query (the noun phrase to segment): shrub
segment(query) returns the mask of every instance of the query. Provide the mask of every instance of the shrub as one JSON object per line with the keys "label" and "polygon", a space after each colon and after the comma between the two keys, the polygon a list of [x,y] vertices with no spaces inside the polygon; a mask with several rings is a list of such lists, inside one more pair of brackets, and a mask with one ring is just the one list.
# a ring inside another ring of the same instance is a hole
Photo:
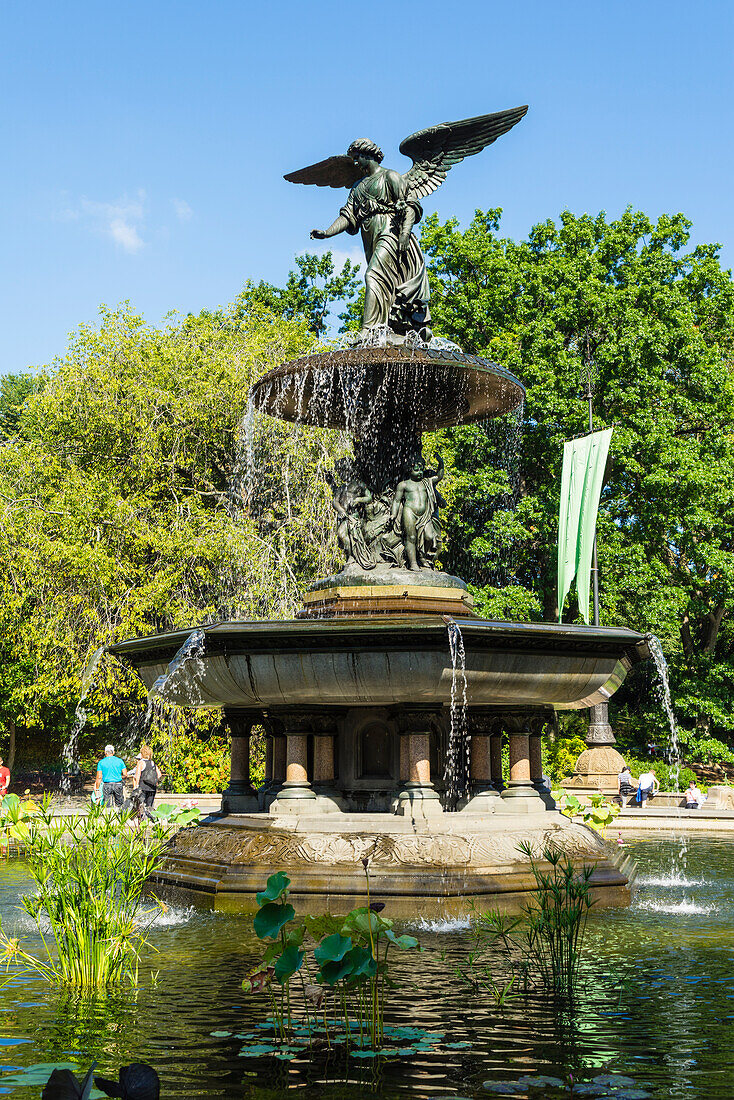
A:
{"label": "shrub", "polygon": [[734,752],[722,742],[714,737],[691,743],[688,750],[688,756],[698,762],[709,765],[716,763],[734,763]]}
{"label": "shrub", "polygon": [[571,733],[569,737],[558,736],[552,740],[543,735],[542,746],[543,772],[550,777],[552,785],[557,785],[564,779],[574,774],[576,761],[581,753],[587,748],[582,738],[575,733]]}

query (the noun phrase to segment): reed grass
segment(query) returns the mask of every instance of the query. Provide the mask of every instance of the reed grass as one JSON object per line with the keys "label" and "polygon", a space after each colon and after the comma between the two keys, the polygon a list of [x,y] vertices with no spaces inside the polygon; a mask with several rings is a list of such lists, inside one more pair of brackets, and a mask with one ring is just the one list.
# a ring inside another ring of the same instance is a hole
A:
{"label": "reed grass", "polygon": [[7,972],[13,965],[26,975],[44,978],[53,984],[92,990],[115,983],[138,984],[141,950],[147,943],[147,933],[162,904],[152,897],[152,908],[145,905],[144,889],[150,876],[160,867],[171,830],[166,821],[153,821],[142,827],[129,816],[95,806],[86,817],[53,817],[48,803],[21,825],[19,839],[36,891],[21,897],[21,908],[32,917],[42,941],[42,953],[34,953],[18,940],[7,936],[0,925],[0,961],[5,963]]}

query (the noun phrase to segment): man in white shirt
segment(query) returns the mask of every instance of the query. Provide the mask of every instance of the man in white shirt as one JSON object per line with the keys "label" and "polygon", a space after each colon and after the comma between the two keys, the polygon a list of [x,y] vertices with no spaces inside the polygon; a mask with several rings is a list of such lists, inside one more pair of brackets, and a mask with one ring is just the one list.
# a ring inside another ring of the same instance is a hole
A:
{"label": "man in white shirt", "polygon": [[653,796],[659,791],[660,787],[659,783],[655,775],[654,768],[641,774],[638,781],[638,787],[636,800],[641,807],[645,806],[647,798]]}

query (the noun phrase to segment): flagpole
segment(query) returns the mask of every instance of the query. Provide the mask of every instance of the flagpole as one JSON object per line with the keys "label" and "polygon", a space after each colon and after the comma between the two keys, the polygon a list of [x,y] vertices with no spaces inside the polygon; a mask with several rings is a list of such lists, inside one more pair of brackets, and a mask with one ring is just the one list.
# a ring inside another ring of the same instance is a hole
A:
{"label": "flagpole", "polygon": [[[599,611],[599,587],[596,534],[593,541],[592,558],[592,565],[591,569],[593,586],[593,621],[595,626],[600,626]],[[586,367],[586,391],[585,396],[588,401],[589,432],[593,433],[593,394],[592,377],[593,369],[589,358]],[[588,333],[587,335],[587,356],[588,354]]]}
{"label": "flagpole", "polygon": [[[606,701],[589,708],[589,725],[585,742],[590,748],[606,745],[612,745],[617,742],[609,721],[608,703]],[[589,333],[587,328],[585,354],[581,375],[585,385],[584,396],[588,403],[588,411],[589,433],[594,431],[593,408],[593,386],[595,370],[590,351]],[[596,532],[593,541],[591,570],[593,586],[593,622],[596,627],[600,626],[599,595],[599,582]]]}

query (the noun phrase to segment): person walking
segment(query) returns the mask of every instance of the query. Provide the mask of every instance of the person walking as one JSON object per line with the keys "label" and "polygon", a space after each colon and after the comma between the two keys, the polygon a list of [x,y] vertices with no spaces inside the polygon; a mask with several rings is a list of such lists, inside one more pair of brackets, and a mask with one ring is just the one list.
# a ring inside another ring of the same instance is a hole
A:
{"label": "person walking", "polygon": [[624,765],[618,777],[618,792],[621,800],[622,808],[626,807],[629,800],[636,792],[636,788],[633,783],[633,779],[628,765]]}
{"label": "person walking", "polygon": [[648,797],[653,797],[660,790],[660,784],[656,777],[654,769],[652,767],[650,770],[641,774],[638,780],[638,787],[636,795],[636,801],[642,809],[644,808]]}
{"label": "person walking", "polygon": [[162,772],[155,763],[152,756],[152,748],[145,744],[141,747],[140,758],[133,774],[133,787],[140,789],[144,805],[149,809],[153,808],[159,782],[162,776]]}
{"label": "person walking", "polygon": [[9,788],[11,773],[9,769],[4,764],[3,756],[0,756],[0,803],[2,801]]}
{"label": "person walking", "polygon": [[113,744],[108,744],[105,748],[105,755],[98,763],[95,784],[95,790],[103,789],[105,807],[113,805],[117,808],[121,808],[124,800],[123,780],[128,774],[123,760],[116,756]]}

